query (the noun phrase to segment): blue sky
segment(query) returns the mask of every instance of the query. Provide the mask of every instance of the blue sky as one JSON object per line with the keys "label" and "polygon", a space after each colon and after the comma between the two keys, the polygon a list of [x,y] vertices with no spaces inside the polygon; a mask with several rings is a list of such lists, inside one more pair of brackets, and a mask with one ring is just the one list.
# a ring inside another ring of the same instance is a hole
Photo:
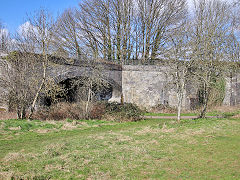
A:
{"label": "blue sky", "polygon": [[46,8],[55,16],[56,16],[60,13],[67,8],[72,7],[77,7],[77,6],[80,1],[81,0],[0,0],[0,19],[9,30],[12,34],[15,33],[18,28],[21,24],[25,23],[27,18],[27,14],[29,14],[33,13],[41,7]]}

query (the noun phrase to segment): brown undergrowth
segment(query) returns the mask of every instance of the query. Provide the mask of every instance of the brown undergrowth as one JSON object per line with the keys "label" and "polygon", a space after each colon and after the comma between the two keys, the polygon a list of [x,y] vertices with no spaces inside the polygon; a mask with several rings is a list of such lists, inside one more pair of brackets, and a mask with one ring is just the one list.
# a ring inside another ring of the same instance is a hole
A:
{"label": "brown undergrowth", "polygon": [[0,111],[0,120],[15,119],[17,118],[17,114],[14,112]]}

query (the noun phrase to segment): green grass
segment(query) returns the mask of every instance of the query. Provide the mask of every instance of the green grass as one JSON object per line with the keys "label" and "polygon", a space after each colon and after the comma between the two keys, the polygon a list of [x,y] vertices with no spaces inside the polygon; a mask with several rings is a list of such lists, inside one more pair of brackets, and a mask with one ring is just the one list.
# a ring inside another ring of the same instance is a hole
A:
{"label": "green grass", "polygon": [[[144,114],[147,116],[177,116],[177,114],[175,113],[156,113],[148,112]],[[224,113],[216,112],[207,112],[206,115],[209,116],[223,116],[226,114]],[[197,116],[200,114],[196,113],[181,113],[181,116]],[[233,113],[225,113],[227,114],[229,114],[229,116],[233,115]]]}
{"label": "green grass", "polygon": [[0,179],[91,179],[240,179],[240,120],[216,119],[183,120],[179,125],[172,120],[156,119],[136,122],[119,123],[100,121],[74,121],[68,120],[64,122],[49,122],[18,120],[10,120],[0,121]]}
{"label": "green grass", "polygon": [[[147,116],[175,116],[178,114],[174,113],[156,113],[148,112],[144,114]],[[198,114],[196,113],[181,113],[181,116],[195,116]]]}

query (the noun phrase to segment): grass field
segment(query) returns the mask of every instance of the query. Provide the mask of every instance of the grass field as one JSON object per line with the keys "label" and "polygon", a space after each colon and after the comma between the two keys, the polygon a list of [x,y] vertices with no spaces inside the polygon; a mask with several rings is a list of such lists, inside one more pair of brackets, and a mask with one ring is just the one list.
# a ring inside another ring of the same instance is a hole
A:
{"label": "grass field", "polygon": [[[208,112],[207,111],[206,116],[218,116],[225,117],[232,116],[236,113],[240,113],[238,112],[228,112],[224,113],[216,112],[212,111],[214,112]],[[177,116],[177,113],[156,113],[149,112],[145,113],[145,116]],[[198,113],[181,113],[181,116],[197,116],[200,114]]]}
{"label": "grass field", "polygon": [[181,124],[177,124],[174,120],[164,120],[156,119],[136,122],[119,123],[99,121],[79,121],[49,122],[18,120],[6,120],[0,121],[0,179],[112,179],[240,179],[240,119],[212,119],[184,120]]}

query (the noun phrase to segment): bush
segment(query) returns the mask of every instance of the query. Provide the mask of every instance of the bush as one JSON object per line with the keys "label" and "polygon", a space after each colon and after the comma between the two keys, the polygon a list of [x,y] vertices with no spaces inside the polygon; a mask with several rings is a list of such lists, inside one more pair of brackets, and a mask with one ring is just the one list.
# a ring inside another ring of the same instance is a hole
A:
{"label": "bush", "polygon": [[48,119],[49,111],[48,109],[41,109],[33,113],[32,118],[32,119],[41,120],[47,120]]}
{"label": "bush", "polygon": [[71,119],[84,119],[85,117],[85,115],[82,106],[79,104],[63,103],[59,103],[54,105],[49,108],[42,109],[37,111],[34,113],[32,118],[34,119],[45,120],[64,120],[68,118]]}
{"label": "bush", "polygon": [[54,105],[49,108],[42,109],[37,111],[33,114],[33,119],[46,120],[55,120],[76,119],[104,119],[116,121],[120,122],[127,121],[137,121],[141,119],[143,114],[142,110],[137,107],[136,105],[128,103],[123,104],[117,103],[113,103],[100,102],[93,104],[89,104],[89,114],[85,114],[85,104],[83,103],[74,104],[68,103],[59,103]]}
{"label": "bush", "polygon": [[105,113],[109,118],[109,116],[114,120],[122,122],[123,121],[137,121],[142,119],[143,111],[137,106],[133,104],[129,103],[120,104],[118,103],[112,102],[114,103],[107,103],[105,107],[106,107],[106,113]]}
{"label": "bush", "polygon": [[90,119],[102,119],[104,115],[106,112],[106,105],[103,103],[97,103],[93,105],[90,111],[89,116]]}

